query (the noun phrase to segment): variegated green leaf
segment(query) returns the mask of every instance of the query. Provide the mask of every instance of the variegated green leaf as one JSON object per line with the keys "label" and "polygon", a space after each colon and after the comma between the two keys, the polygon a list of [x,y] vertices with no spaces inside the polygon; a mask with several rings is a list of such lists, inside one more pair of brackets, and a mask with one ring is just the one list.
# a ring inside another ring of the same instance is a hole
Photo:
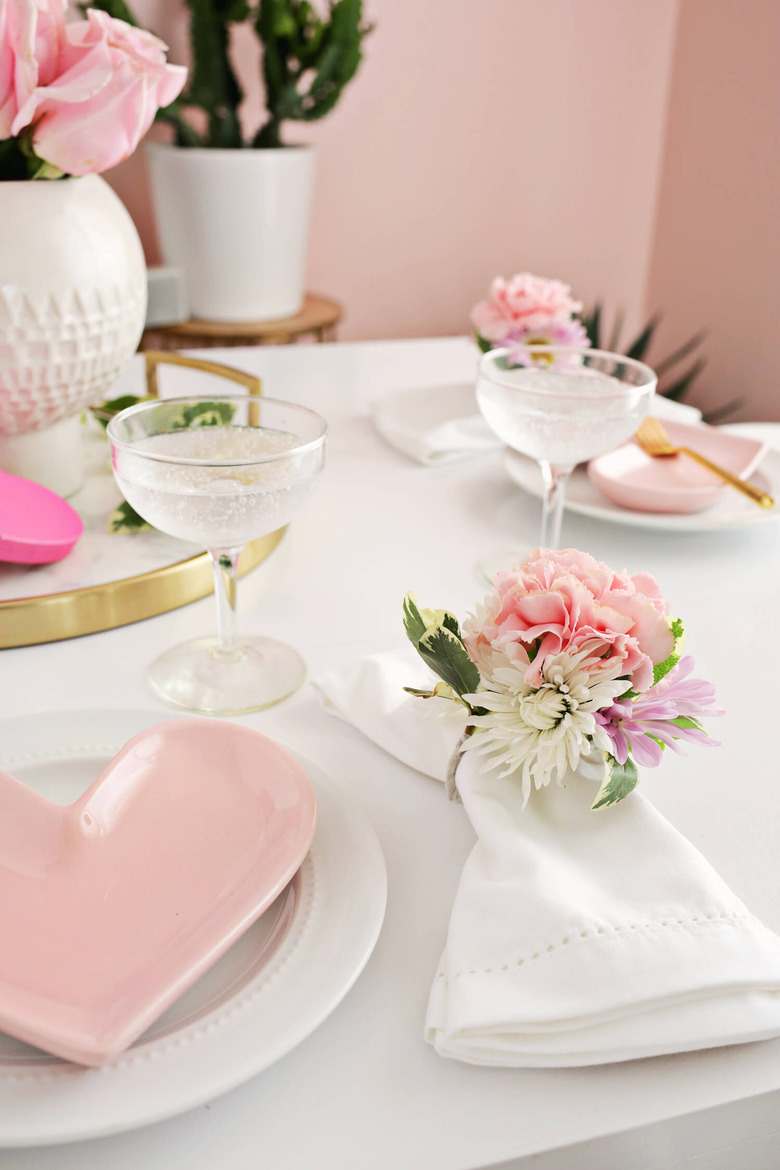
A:
{"label": "variegated green leaf", "polygon": [[418,645],[418,652],[435,673],[459,695],[476,692],[480,682],[480,675],[476,666],[469,656],[461,639],[444,625],[426,630]]}
{"label": "variegated green leaf", "polygon": [[443,682],[439,682],[431,689],[421,689],[410,687],[403,687],[404,691],[416,697],[423,698],[439,697],[448,699],[452,701],[461,702],[460,696],[456,694],[452,687]]}
{"label": "variegated green leaf", "polygon": [[112,417],[121,411],[146,399],[137,396],[128,394],[111,399],[105,401],[99,405],[91,408],[93,414],[101,426],[105,429]]}
{"label": "variegated green leaf", "polygon": [[608,757],[605,778],[601,785],[595,800],[591,806],[591,810],[596,810],[614,805],[625,798],[637,785],[639,778],[638,770],[633,760],[629,757],[624,764],[620,764],[612,757]]}
{"label": "variegated green leaf", "polygon": [[426,624],[422,617],[413,593],[409,592],[405,596],[403,602],[403,616],[404,626],[407,636],[416,649],[426,630]]}

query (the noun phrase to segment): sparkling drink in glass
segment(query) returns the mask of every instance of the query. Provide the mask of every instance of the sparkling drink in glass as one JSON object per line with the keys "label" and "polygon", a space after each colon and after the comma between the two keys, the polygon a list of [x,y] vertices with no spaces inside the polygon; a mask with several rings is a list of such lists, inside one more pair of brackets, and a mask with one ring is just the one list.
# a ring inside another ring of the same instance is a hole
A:
{"label": "sparkling drink in glass", "polygon": [[654,372],[642,363],[619,354],[590,349],[535,345],[516,350],[506,348],[489,351],[481,357],[476,395],[480,411],[494,433],[511,448],[538,461],[544,485],[540,548],[556,548],[559,543],[566,484],[574,466],[622,445],[637,429],[648,411],[657,380]]}
{"label": "sparkling drink in glass", "polygon": [[195,639],[165,651],[149,668],[150,685],[164,700],[185,708],[217,714],[234,714],[260,709],[281,700],[302,685],[306,665],[294,649],[266,637],[237,638],[234,619],[238,557],[244,544],[286,525],[313,490],[324,465],[326,422],[310,409],[271,398],[224,395],[219,397],[166,399],[140,403],[117,414],[108,425],[114,475],[127,501],[149,524],[170,535],[205,546],[211,557],[217,603],[217,636]]}

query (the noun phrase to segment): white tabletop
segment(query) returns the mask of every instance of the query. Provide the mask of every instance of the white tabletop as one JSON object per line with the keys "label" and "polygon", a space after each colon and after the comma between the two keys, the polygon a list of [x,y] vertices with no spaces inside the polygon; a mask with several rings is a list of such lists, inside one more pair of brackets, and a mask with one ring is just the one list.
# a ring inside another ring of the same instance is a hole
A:
{"label": "white tabletop", "polygon": [[[207,1170],[254,1170],[261,1164],[281,1170],[466,1170],[500,1164],[549,1170],[673,1167],[698,1153],[697,1170],[760,1170],[777,1164],[780,1135],[780,1041],[593,1069],[524,1071],[478,1068],[442,1060],[422,1040],[422,1026],[429,985],[442,946],[458,876],[474,837],[462,808],[447,803],[441,787],[386,756],[354,730],[324,714],[309,686],[285,703],[245,721],[314,758],[351,792],[369,814],[381,841],[390,877],[387,916],[376,950],[354,989],[319,1029],[283,1060],[238,1089],[185,1115],[141,1130],[76,1145],[0,1152],[2,1170]],[[366,404],[385,390],[468,381],[474,374],[475,350],[465,338],[440,340],[213,351],[208,355],[263,375],[266,393],[320,408],[330,421],[329,463],[322,482],[273,557],[239,584],[239,622],[246,632],[271,632],[301,649],[312,673],[359,655],[402,644],[401,599],[412,588],[422,604],[465,612],[482,592],[473,572],[478,557],[513,539],[532,547],[538,531],[539,504],[510,483],[494,453],[454,465],[424,469],[384,445],[369,425]],[[722,747],[672,759],[642,778],[643,791],[697,845],[762,921],[780,930],[780,813],[773,736],[777,723],[780,579],[780,523],[698,535],[645,531],[567,515],[562,541],[583,548],[616,567],[653,572],[686,624],[700,673],[713,681],[728,713],[716,726]],[[144,669],[161,647],[211,629],[213,601],[207,600],[123,629],[55,644],[4,651],[0,657],[0,692],[5,717],[75,707],[163,707],[145,690]],[[139,390],[141,369],[137,358],[116,392]]]}

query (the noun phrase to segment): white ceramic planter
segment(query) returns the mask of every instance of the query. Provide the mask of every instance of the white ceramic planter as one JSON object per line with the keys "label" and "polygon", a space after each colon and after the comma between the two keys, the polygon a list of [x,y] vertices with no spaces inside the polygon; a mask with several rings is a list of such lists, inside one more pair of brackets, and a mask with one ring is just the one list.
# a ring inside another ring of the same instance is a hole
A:
{"label": "white ceramic planter", "polygon": [[104,180],[94,175],[55,181],[0,182],[0,467],[36,479],[62,494],[72,494],[80,483],[79,428],[75,425],[48,431],[64,420],[73,419],[88,405],[103,400],[137,347],[143,329],[147,298],[145,261],[138,234],[125,207]]}
{"label": "white ceramic planter", "polygon": [[315,151],[304,146],[275,149],[200,149],[151,144],[147,149],[160,246],[165,263],[185,269],[193,315],[215,321],[255,321],[289,317],[300,310],[303,299]]}

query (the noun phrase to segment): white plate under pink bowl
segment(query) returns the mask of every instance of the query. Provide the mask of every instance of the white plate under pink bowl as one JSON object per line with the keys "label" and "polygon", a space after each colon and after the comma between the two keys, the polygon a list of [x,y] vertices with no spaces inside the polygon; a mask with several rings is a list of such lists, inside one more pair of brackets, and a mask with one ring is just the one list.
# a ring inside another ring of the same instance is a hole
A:
{"label": "white plate under pink bowl", "polygon": [[[588,475],[591,481],[606,498],[621,507],[635,511],[657,513],[689,513],[701,511],[713,505],[725,491],[731,492],[735,490],[687,455],[660,458],[650,456],[632,439],[618,448],[591,461],[588,465]],[[673,446],[689,446],[743,479],[749,479],[767,453],[767,444],[743,435],[730,434],[715,427],[668,422],[663,424]]]}
{"label": "white plate under pink bowl", "polygon": [[[564,531],[565,539],[572,542],[589,539],[582,535],[577,539],[572,517],[581,516],[616,525],[634,527],[672,534],[716,533],[756,526],[775,525],[780,518],[780,503],[772,508],[761,508],[736,490],[723,491],[712,506],[701,511],[689,513],[656,513],[633,510],[616,505],[606,498],[589,479],[585,465],[574,469],[567,487],[565,505],[569,528]],[[769,450],[750,479],[780,502],[780,423],[735,423],[722,428],[727,433],[747,436],[769,444]],[[537,499],[542,498],[544,487],[537,462],[506,447],[503,454],[504,468],[514,484]]]}
{"label": "white plate under pink bowl", "polygon": [[100,1066],[128,1048],[271,904],[300,867],[314,837],[316,805],[313,791],[303,767],[276,742],[243,725],[204,719],[180,719],[157,724],[134,735],[77,801],[66,807],[46,799],[9,774],[0,771],[0,1030],[80,1064]]}

